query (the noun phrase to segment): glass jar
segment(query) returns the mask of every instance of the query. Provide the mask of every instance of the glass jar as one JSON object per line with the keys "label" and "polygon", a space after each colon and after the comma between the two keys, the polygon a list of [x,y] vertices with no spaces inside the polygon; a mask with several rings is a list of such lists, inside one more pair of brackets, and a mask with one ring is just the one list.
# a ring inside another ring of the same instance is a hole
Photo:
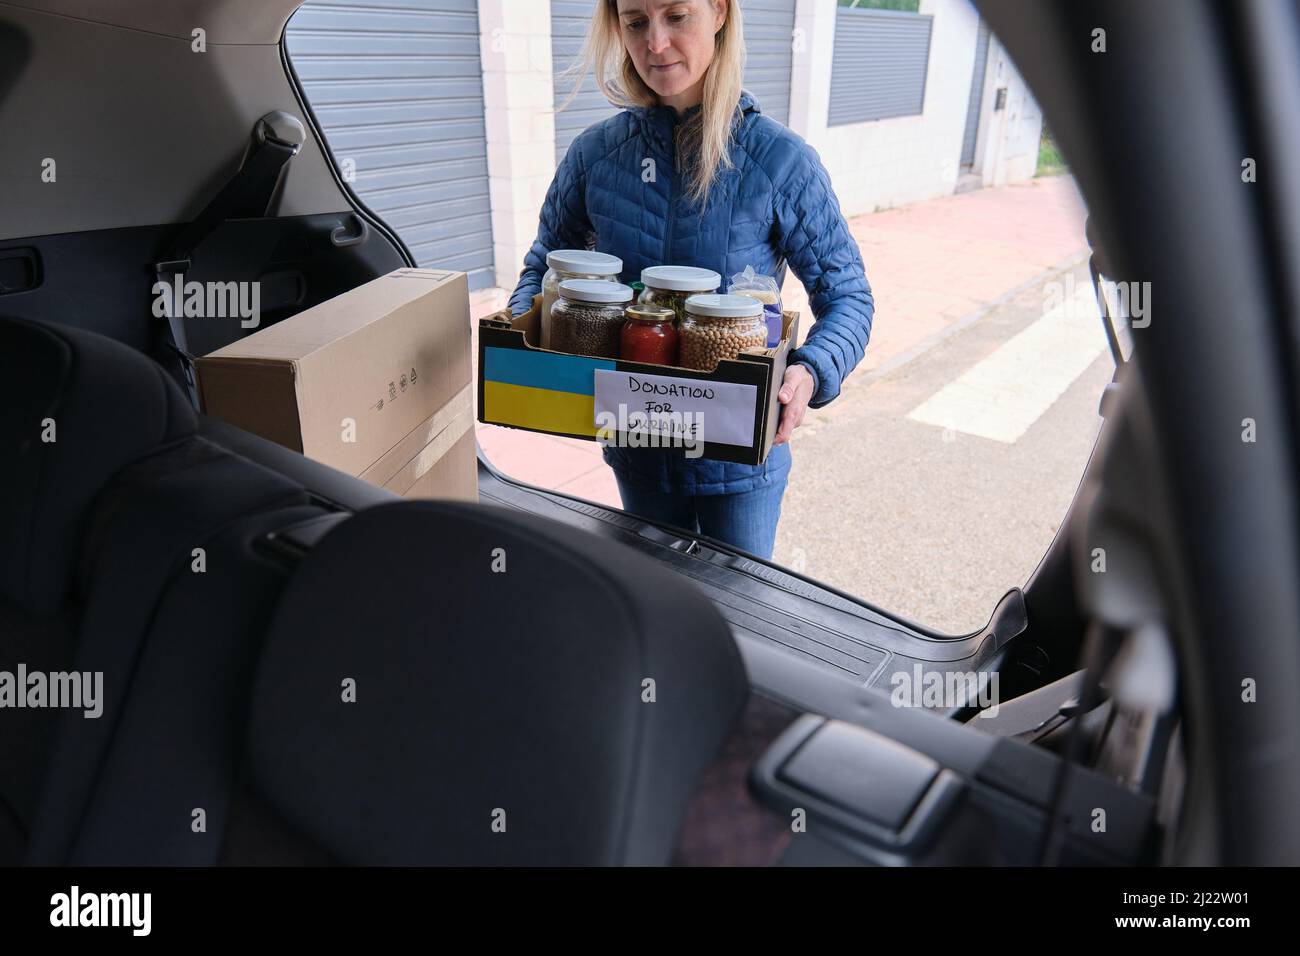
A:
{"label": "glass jar", "polygon": [[680,362],[681,367],[712,372],[720,360],[736,358],[745,349],[766,347],[768,331],[763,314],[763,304],[753,297],[734,294],[702,294],[689,297],[685,305],[686,314],[680,325]]}
{"label": "glass jar", "polygon": [[768,330],[768,337],[765,345],[770,348],[779,345],[783,331],[783,315],[778,293],[772,290],[764,289],[744,289],[735,290],[729,293],[753,297],[764,304],[764,317]]}
{"label": "glass jar", "polygon": [[543,297],[540,318],[539,340],[542,348],[551,349],[551,333],[550,318],[552,308],[558,295],[557,287],[560,282],[570,279],[583,279],[600,280],[617,283],[624,264],[620,258],[609,254],[585,250],[553,250],[547,254],[546,261],[548,269],[543,278],[542,285]]}
{"label": "glass jar", "polygon": [[613,359],[619,359],[625,308],[632,298],[632,291],[628,286],[603,280],[571,279],[558,283],[558,296],[551,310],[551,347],[556,351]]}
{"label": "glass jar", "polygon": [[673,309],[679,323],[685,314],[685,301],[690,295],[716,292],[723,282],[719,274],[708,269],[686,266],[660,265],[643,269],[641,279],[645,287],[638,299],[639,304],[661,306]]}
{"label": "glass jar", "polygon": [[625,360],[639,363],[672,366],[677,364],[679,335],[675,325],[676,316],[672,309],[666,307],[637,304],[625,309],[626,320],[622,328],[620,357]]}

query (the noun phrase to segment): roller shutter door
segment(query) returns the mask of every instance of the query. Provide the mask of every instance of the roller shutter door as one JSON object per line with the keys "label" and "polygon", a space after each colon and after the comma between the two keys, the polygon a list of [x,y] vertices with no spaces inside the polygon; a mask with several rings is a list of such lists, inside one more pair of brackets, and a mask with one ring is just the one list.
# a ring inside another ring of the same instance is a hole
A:
{"label": "roller shutter door", "polygon": [[[551,0],[552,59],[554,75],[554,106],[558,110],[571,93],[576,81],[575,77],[561,77],[561,72],[575,61],[580,52],[595,6],[594,0]],[[597,89],[593,75],[589,74],[582,79],[580,92],[566,108],[555,115],[556,157],[557,167],[573,139],[587,127],[618,112]]]}
{"label": "roller shutter door", "polygon": [[961,167],[973,167],[975,152],[989,46],[990,30],[988,23],[981,19],[978,27],[976,49],[961,156]]}
{"label": "roller shutter door", "polygon": [[745,87],[754,95],[765,114],[784,124],[788,123],[795,9],[795,0],[743,0],[744,31],[747,56],[745,72]]}
{"label": "roller shutter door", "polygon": [[356,177],[350,184],[362,201],[400,235],[419,265],[466,271],[471,290],[493,285],[493,253],[477,0],[310,0],[293,17],[286,32],[285,45],[337,163],[345,172],[354,163]]}
{"label": "roller shutter door", "polygon": [[837,8],[828,125],[843,125],[922,113],[933,16],[912,13],[841,7]]}

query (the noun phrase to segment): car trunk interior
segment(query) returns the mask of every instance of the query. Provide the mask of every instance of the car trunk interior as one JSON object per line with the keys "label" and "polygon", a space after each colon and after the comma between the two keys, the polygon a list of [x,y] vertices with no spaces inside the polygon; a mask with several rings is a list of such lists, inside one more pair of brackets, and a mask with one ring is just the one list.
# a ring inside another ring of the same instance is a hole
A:
{"label": "car trunk interior", "polygon": [[[1066,759],[1101,740],[1114,719],[1079,675],[1096,608],[1080,606],[1080,558],[1099,488],[1126,481],[1116,449],[1144,460],[1137,370],[1124,370],[1097,449],[1055,540],[1028,582],[1011,581],[983,628],[966,635],[940,635],[826,585],[711,540],[511,479],[479,456],[482,513],[558,525],[614,553],[635,554],[689,583],[719,613],[742,661],[749,695],[736,714],[717,716],[719,744],[682,771],[696,783],[679,801],[680,821],[668,861],[684,864],[1101,864],[1158,862],[1160,772],[1151,769],[1139,784]],[[106,13],[88,0],[11,0],[0,5],[0,128],[30,131],[0,155],[0,183],[38,175],[46,155],[75,189],[56,198],[32,188],[0,201],[0,265],[17,277],[0,297],[0,316],[97,332],[174,369],[148,305],[152,270],[181,226],[195,218],[246,157],[258,118],[277,109],[299,115],[308,132],[267,215],[223,224],[192,251],[195,277],[263,281],[272,291],[267,320],[281,319],[413,261],[398,237],[361,204],[336,171],[280,44],[284,25],[301,0],[202,0],[181,4],[131,0]],[[401,499],[217,420],[198,415],[194,441],[256,466],[261,497],[238,519],[267,576],[258,579],[268,608],[332,536],[365,512]],[[401,859],[399,841],[379,826],[331,840],[329,818],[285,821],[269,788],[295,786],[267,769],[282,750],[240,759],[226,786],[239,795],[225,852],[209,862],[389,862]],[[7,853],[46,863],[113,863],[126,851],[106,834],[114,820],[90,816],[80,827],[46,820],[12,838]],[[1022,701],[999,720],[979,717],[980,704],[897,706],[891,700],[891,676],[998,675],[1002,705]],[[1053,127],[1072,157],[1085,156],[1102,103],[1043,88]],[[1012,2],[978,4],[1039,86],[1049,72]],[[1090,204],[1103,211],[1106,236],[1121,234],[1109,187],[1095,155],[1079,164]],[[241,687],[236,701],[275,728],[275,709]],[[92,47],[98,51],[73,85],[57,64]],[[191,53],[191,24],[207,23],[207,53]],[[1084,16],[1061,11],[1039,24],[1046,34]],[[1104,714],[1067,743],[1063,730],[1092,711]],[[1105,805],[1111,825],[1100,837],[1091,825],[1093,808]],[[395,855],[369,855],[358,848],[367,838]],[[248,670],[261,650],[255,642],[239,651]],[[791,819],[808,820],[806,837],[792,841]],[[455,543],[433,536],[429,547],[453,550]],[[63,751],[53,772],[70,774]],[[267,736],[292,751],[295,739]],[[564,751],[564,740],[538,744]]]}

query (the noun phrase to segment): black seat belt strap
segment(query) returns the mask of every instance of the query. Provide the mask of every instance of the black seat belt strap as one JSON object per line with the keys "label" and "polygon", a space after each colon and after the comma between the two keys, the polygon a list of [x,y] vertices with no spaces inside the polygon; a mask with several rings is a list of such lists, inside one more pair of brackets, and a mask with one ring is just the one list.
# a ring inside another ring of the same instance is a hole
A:
{"label": "black seat belt strap", "polygon": [[259,119],[253,132],[253,146],[238,171],[207,204],[195,219],[183,226],[167,247],[168,252],[154,264],[155,280],[167,286],[163,296],[164,315],[167,321],[164,331],[165,344],[178,360],[184,385],[195,408],[199,406],[193,363],[184,328],[183,290],[185,274],[190,270],[192,253],[207,236],[226,220],[264,217],[268,211],[288,162],[300,150],[305,133],[300,122],[289,114],[277,111]]}

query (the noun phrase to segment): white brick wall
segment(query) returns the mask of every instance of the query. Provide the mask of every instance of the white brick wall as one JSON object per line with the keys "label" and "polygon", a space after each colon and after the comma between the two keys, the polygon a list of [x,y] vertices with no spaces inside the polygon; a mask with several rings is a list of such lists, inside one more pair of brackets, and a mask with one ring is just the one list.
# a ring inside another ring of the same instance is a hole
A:
{"label": "white brick wall", "polygon": [[[825,126],[825,107],[820,107],[821,126],[812,125],[806,137],[817,150],[827,168],[845,215],[853,215],[951,193],[956,183],[975,50],[978,16],[968,0],[921,0],[920,13],[934,15],[922,115],[839,126]],[[813,32],[820,45],[812,58],[825,64],[828,97],[830,65],[833,55],[834,0],[805,0],[804,4],[814,9],[814,18],[831,24],[829,39],[824,28]]]}
{"label": "white brick wall", "polygon": [[835,0],[797,0],[792,55],[792,64],[789,127],[811,143],[821,142],[824,138],[829,107],[831,60],[828,50],[834,50]]}
{"label": "white brick wall", "polygon": [[[792,82],[790,126],[814,146],[826,166],[845,214],[850,216],[952,193],[957,182],[979,18],[969,0],[921,0],[920,13],[934,16],[922,115],[839,126],[826,126],[834,46],[836,0],[797,0],[795,29],[802,30],[806,49],[795,52]],[[986,186],[1031,179],[1036,168],[1041,115],[1025,85],[995,39],[990,49],[975,167]],[[992,102],[998,85],[1008,85],[1008,109],[992,114]]]}
{"label": "white brick wall", "polygon": [[[1002,46],[994,37],[990,43],[989,60],[986,72],[982,113],[976,148],[976,169],[984,186],[1002,185],[1032,178],[1035,172],[1042,127],[1041,111],[1024,81]],[[992,107],[998,87],[1007,87],[1007,103],[1004,109],[995,111]]]}
{"label": "white brick wall", "polygon": [[554,172],[555,135],[552,108],[553,88],[550,25],[550,0],[479,0],[480,55],[483,71],[487,149],[496,279],[497,285],[512,288],[522,267],[523,258],[536,235],[538,215]]}

